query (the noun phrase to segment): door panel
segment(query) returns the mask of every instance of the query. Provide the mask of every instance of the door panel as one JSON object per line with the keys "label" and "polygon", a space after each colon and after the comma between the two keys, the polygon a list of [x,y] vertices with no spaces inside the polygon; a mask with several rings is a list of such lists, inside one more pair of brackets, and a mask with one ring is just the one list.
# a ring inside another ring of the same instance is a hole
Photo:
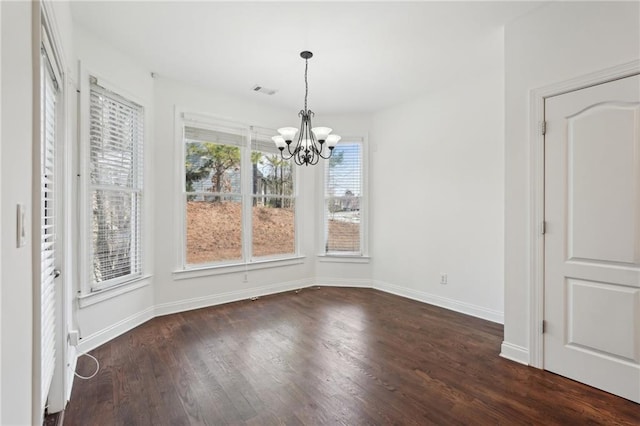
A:
{"label": "door panel", "polygon": [[[569,259],[577,258],[632,263],[637,260],[637,231],[634,227],[638,213],[634,205],[637,195],[637,161],[633,153],[639,149],[635,123],[640,106],[633,104],[602,103],[567,118],[568,138],[568,229]],[[608,238],[617,244],[600,244]]]}
{"label": "door panel", "polygon": [[544,363],[546,369],[640,403],[640,76],[638,75],[545,99],[547,130],[545,138],[545,219],[547,226],[545,237],[545,308]]}
{"label": "door panel", "polygon": [[[598,352],[622,359],[639,362],[639,355],[638,346],[634,344],[638,331],[638,297],[640,290],[611,283],[588,281],[576,279],[567,279],[567,319],[568,333],[567,344]],[[619,327],[619,324],[628,324],[628,327]],[[618,329],[617,333],[610,333],[614,329]],[[612,313],[608,315],[601,315],[608,312]]]}

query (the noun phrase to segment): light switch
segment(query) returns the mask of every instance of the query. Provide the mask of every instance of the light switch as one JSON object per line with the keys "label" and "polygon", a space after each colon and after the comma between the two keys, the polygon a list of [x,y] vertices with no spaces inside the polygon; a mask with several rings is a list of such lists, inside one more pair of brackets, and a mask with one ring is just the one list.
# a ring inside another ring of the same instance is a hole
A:
{"label": "light switch", "polygon": [[17,247],[19,248],[25,246],[26,242],[25,216],[25,208],[23,204],[17,204]]}

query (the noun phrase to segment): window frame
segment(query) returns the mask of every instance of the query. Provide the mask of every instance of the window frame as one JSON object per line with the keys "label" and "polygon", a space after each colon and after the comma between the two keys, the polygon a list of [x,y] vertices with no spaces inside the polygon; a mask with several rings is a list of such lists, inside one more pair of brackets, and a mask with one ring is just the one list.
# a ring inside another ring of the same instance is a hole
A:
{"label": "window frame", "polygon": [[[176,252],[176,266],[173,273],[175,280],[204,276],[248,271],[258,269],[302,263],[304,258],[300,253],[301,242],[300,235],[300,202],[299,191],[302,175],[295,166],[293,169],[293,194],[291,198],[294,203],[294,252],[257,257],[252,254],[253,243],[252,220],[253,187],[251,161],[251,154],[253,150],[253,139],[255,135],[275,134],[275,130],[266,127],[250,125],[246,123],[231,120],[225,117],[191,112],[187,109],[176,106],[174,119],[175,157],[179,162],[176,168],[176,212],[175,241],[179,242]],[[186,181],[185,170],[185,141],[184,136],[186,127],[198,127],[209,130],[226,132],[241,135],[244,140],[240,147],[241,212],[241,259],[225,260],[192,264],[187,263]]]}
{"label": "window frame", "polygon": [[[78,302],[80,307],[85,307],[149,284],[149,279],[147,260],[147,228],[149,220],[147,212],[148,208],[148,173],[147,166],[148,156],[146,152],[149,130],[149,116],[147,105],[140,98],[106,79],[99,73],[85,67],[80,63],[80,90],[79,109],[80,113],[79,160],[79,195],[78,199],[80,223],[79,239],[80,243],[79,267],[80,277]],[[139,248],[139,271],[101,282],[100,285],[95,285],[90,277],[93,266],[93,258],[91,244],[91,228],[92,221],[90,169],[91,159],[90,135],[91,81],[94,77],[99,86],[113,93],[127,101],[141,107],[141,119],[142,137],[139,143],[140,156],[137,160],[137,167],[141,168],[139,173],[141,182],[139,193],[138,205],[137,244]]]}
{"label": "window frame", "polygon": [[360,145],[360,167],[361,177],[360,216],[360,251],[345,252],[326,251],[326,241],[328,234],[328,216],[326,206],[327,197],[326,194],[326,180],[328,176],[327,172],[328,164],[324,164],[321,168],[320,177],[317,187],[318,196],[317,203],[322,212],[318,215],[320,222],[318,228],[317,238],[318,244],[318,259],[322,262],[357,263],[369,263],[369,244],[368,225],[369,212],[368,195],[368,146],[367,137],[359,136],[346,136],[341,139],[340,144],[356,144]]}

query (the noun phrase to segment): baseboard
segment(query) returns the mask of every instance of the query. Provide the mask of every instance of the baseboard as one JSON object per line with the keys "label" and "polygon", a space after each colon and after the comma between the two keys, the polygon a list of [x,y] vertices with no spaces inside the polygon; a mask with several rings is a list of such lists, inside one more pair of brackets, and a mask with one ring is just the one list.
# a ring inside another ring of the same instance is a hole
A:
{"label": "baseboard", "polygon": [[503,341],[501,347],[501,351],[500,356],[506,359],[525,365],[529,365],[529,352],[527,348],[526,348]]}
{"label": "baseboard", "polygon": [[313,285],[314,281],[311,279],[305,279],[269,285],[242,290],[207,296],[160,304],[155,305],[154,316],[160,316],[227,303],[278,293],[295,290]]}
{"label": "baseboard", "polygon": [[344,287],[367,288],[373,288],[372,281],[369,279],[348,279],[328,277],[315,277],[314,285],[320,286],[335,287]]}
{"label": "baseboard", "polygon": [[476,317],[500,324],[504,324],[504,316],[503,312],[497,311],[471,304],[415,290],[395,285],[380,281],[373,281],[373,288],[389,293],[437,306],[458,312]]}
{"label": "baseboard", "polygon": [[132,315],[110,326],[88,336],[84,338],[82,338],[77,348],[78,355],[88,352],[126,332],[148,321],[154,317],[154,306]]}

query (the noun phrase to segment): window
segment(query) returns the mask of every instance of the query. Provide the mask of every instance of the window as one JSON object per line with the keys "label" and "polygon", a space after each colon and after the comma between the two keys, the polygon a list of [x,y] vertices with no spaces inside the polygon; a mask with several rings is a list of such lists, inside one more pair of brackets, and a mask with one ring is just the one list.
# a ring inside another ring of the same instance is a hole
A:
{"label": "window", "polygon": [[252,166],[252,254],[257,257],[290,254],[295,254],[295,205],[293,173],[294,173],[293,164],[290,160],[283,160],[279,152],[270,139],[267,140],[259,135],[255,135],[252,144],[251,162]]}
{"label": "window", "polygon": [[220,264],[236,264],[254,260],[289,257],[296,255],[294,169],[289,161],[282,160],[269,137],[269,132],[248,131],[243,127],[229,127],[186,118],[183,132],[185,237],[183,264],[186,268]]}
{"label": "window", "polygon": [[90,87],[88,182],[89,223],[90,279],[92,291],[99,290],[142,276],[141,223],[141,211],[143,192],[143,108],[119,95],[100,86],[96,79],[92,77]]}
{"label": "window", "polygon": [[241,148],[243,144],[243,137],[239,134],[186,126],[184,132],[185,195],[186,205],[186,264],[203,264],[243,259],[242,242],[242,207]]}
{"label": "window", "polygon": [[363,255],[364,250],[362,226],[363,200],[363,146],[361,142],[353,142],[345,141],[338,144],[334,150],[332,157],[325,163],[324,208],[325,254]]}

